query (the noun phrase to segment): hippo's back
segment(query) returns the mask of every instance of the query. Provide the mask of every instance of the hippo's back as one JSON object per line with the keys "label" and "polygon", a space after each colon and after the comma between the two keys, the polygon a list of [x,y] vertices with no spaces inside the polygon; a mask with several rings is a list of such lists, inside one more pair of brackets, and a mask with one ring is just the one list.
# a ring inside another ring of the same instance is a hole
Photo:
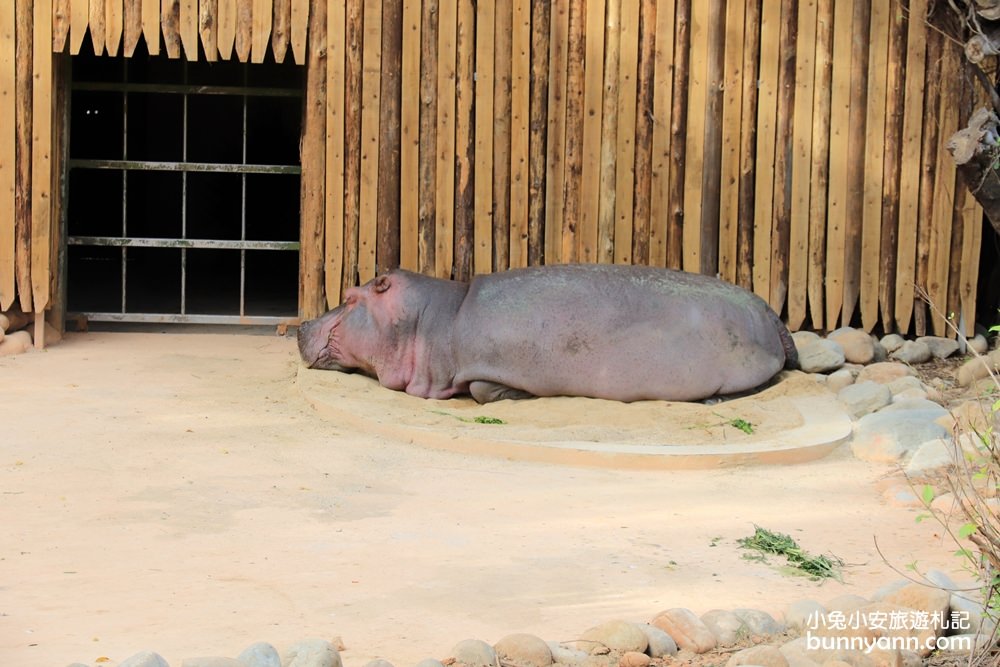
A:
{"label": "hippo's back", "polygon": [[766,304],[750,292],[711,277],[649,267],[602,265],[565,265],[514,270],[475,278],[459,311],[454,332],[459,382],[482,380],[506,385],[540,396],[560,395],[587,396],[628,401],[645,399],[692,400],[754,388],[774,376],[786,362],[780,332],[783,326]]}

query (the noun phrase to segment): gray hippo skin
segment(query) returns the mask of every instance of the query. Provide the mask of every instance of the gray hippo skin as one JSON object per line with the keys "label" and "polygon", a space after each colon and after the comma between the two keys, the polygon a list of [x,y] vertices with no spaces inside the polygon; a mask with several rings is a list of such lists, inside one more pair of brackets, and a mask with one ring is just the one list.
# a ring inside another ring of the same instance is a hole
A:
{"label": "gray hippo skin", "polygon": [[650,399],[689,401],[750,390],[768,381],[785,366],[796,365],[795,347],[785,326],[764,301],[748,291],[712,277],[650,267],[602,265],[561,265],[520,269],[476,277],[468,284],[396,270],[347,291],[343,305],[299,327],[298,344],[304,363],[311,368],[361,372],[375,378],[385,387],[422,397],[440,399],[469,393],[479,402],[536,396],[581,396],[627,401]]}

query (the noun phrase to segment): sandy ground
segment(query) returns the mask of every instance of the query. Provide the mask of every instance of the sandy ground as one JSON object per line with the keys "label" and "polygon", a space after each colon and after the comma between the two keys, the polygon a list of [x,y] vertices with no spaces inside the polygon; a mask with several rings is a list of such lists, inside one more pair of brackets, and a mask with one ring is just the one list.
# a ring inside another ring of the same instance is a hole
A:
{"label": "sandy ground", "polygon": [[[879,485],[890,469],[853,460],[843,449],[818,462],[794,466],[750,467],[717,471],[635,472],[525,463],[434,450],[333,424],[310,408],[295,385],[299,365],[293,339],[267,335],[111,333],[72,334],[52,349],[0,360],[0,664],[14,666],[112,665],[141,650],[156,650],[174,665],[194,655],[235,655],[251,642],[268,641],[280,648],[305,637],[343,637],[345,665],[360,667],[377,655],[404,667],[426,657],[444,658],[458,640],[477,637],[492,643],[511,632],[530,632],[551,640],[569,640],[593,625],[617,617],[645,622],[662,609],[683,605],[700,614],[712,608],[757,607],[778,614],[790,602],[804,597],[825,601],[844,593],[866,594],[898,577],[874,550],[875,534],[886,557],[901,568],[913,561],[953,573],[960,564],[932,522],[915,523],[915,511],[886,506]],[[808,551],[833,553],[848,563],[843,582],[816,583],[743,558],[735,540],[751,534],[755,524],[792,535]],[[554,426],[583,420],[588,405],[579,398],[524,403],[539,414],[538,438]],[[634,416],[627,421],[639,430],[653,427]]]}

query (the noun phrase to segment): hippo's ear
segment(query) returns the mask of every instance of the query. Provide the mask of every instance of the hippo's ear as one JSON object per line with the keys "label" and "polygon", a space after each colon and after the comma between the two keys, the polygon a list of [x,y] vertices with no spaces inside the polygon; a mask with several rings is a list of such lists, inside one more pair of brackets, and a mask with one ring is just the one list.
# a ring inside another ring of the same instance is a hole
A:
{"label": "hippo's ear", "polygon": [[382,293],[386,291],[390,288],[391,284],[390,277],[387,275],[382,275],[375,278],[373,285],[374,291],[377,293]]}

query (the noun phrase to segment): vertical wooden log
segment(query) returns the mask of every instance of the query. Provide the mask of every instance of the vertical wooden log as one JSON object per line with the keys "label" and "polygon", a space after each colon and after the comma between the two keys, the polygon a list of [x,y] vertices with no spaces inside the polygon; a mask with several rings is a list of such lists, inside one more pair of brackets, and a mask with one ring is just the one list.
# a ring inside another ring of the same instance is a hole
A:
{"label": "vertical wooden log", "polygon": [[[862,230],[860,303],[862,325],[866,331],[871,332],[878,322],[878,303],[880,259],[880,248],[879,239],[881,224],[884,157],[886,142],[882,140],[872,140],[865,150]],[[866,126],[867,134],[872,137],[886,137],[886,111],[888,91],[886,85],[890,14],[894,9],[890,0],[874,0],[871,5],[869,69]]]}
{"label": "vertical wooden log", "polygon": [[14,252],[16,287],[22,312],[30,312],[32,308],[31,255],[31,185],[32,164],[31,160],[33,95],[32,74],[33,57],[32,0],[15,0],[15,36],[16,44],[15,95],[16,175],[14,208],[15,248]]}
{"label": "vertical wooden log", "polygon": [[[49,303],[51,270],[50,257],[50,239],[52,226],[51,209],[52,91],[51,12],[51,0],[33,0],[32,131],[31,206],[31,258],[32,308],[37,320],[42,316]],[[39,348],[41,342],[36,334],[35,345]]]}
{"label": "vertical wooden log", "polygon": [[305,52],[306,48],[309,22],[310,0],[291,0],[291,21],[290,40],[295,62],[302,65],[305,61]]}
{"label": "vertical wooden log", "polygon": [[194,62],[198,60],[198,6],[197,0],[180,0],[180,35],[186,59],[190,62]]}
{"label": "vertical wooden log", "polygon": [[494,63],[496,8],[496,0],[478,0],[476,7],[476,45],[475,64],[476,68],[475,91],[475,142],[474,197],[475,218],[474,225],[474,261],[473,270],[477,275],[491,272],[493,247],[492,243],[493,179],[493,100],[495,83],[494,76]]}
{"label": "vertical wooden log", "polygon": [[363,48],[362,77],[360,179],[358,261],[359,282],[363,284],[377,275],[377,248],[379,181],[378,165],[381,131],[379,124],[381,84],[381,56],[382,0],[365,0],[363,20]]}
{"label": "vertical wooden log", "polygon": [[217,0],[218,4],[217,46],[220,58],[224,61],[229,61],[232,57],[237,26],[237,9],[236,0]]}
{"label": "vertical wooden log", "polygon": [[273,5],[272,0],[253,0],[252,32],[251,39],[251,63],[263,63],[269,41],[273,17]]}
{"label": "vertical wooden log", "polygon": [[779,64],[774,183],[774,193],[771,234],[772,250],[769,303],[776,312],[782,312],[788,289],[788,283],[791,223],[793,132],[795,80],[798,0],[783,0],[781,11],[782,24],[779,43],[780,60]]}
{"label": "vertical wooden log", "polygon": [[494,153],[493,176],[493,211],[492,215],[493,235],[492,241],[493,251],[492,268],[497,271],[504,270],[510,267],[511,143],[511,123],[512,103],[511,94],[513,13],[510,3],[500,3],[496,5],[495,24],[494,55],[495,78],[494,83],[494,118],[493,131]]}
{"label": "vertical wooden log", "polygon": [[325,311],[326,299],[324,295],[325,199],[326,100],[327,18],[327,0],[311,0],[309,32],[310,36],[303,113],[301,152],[301,199],[299,316],[305,319],[315,318]]}
{"label": "vertical wooden log", "polygon": [[845,325],[849,325],[856,310],[860,295],[862,241],[865,181],[867,103],[871,6],[870,2],[855,2],[853,12],[851,70],[851,98],[849,115],[847,201],[846,211],[844,287],[841,320]]}
{"label": "vertical wooden log", "polygon": [[510,217],[510,267],[519,268],[527,265],[528,235],[528,165],[530,145],[530,61],[531,27],[530,0],[512,0],[511,61],[511,100]]}
{"label": "vertical wooden log", "polygon": [[578,237],[581,220],[581,175],[583,160],[584,76],[584,63],[586,58],[585,29],[586,24],[583,0],[570,0],[568,23],[566,114],[563,221],[561,260],[566,263],[576,262],[578,258]]}
{"label": "vertical wooden log", "polygon": [[[291,25],[291,0],[274,0],[273,7],[273,24],[271,42],[271,47],[275,62],[279,64],[284,62],[290,41]],[[339,2],[336,12],[339,16],[343,16],[344,2]],[[343,39],[343,28],[340,28],[340,38]],[[341,53],[344,48],[340,45]]]}
{"label": "vertical wooden log", "polygon": [[810,187],[809,177],[812,153],[812,120],[814,92],[817,4],[815,0],[807,0],[798,6],[798,44],[796,55],[795,93],[793,127],[793,150],[791,170],[791,195],[789,249],[788,305],[788,327],[794,331],[802,328],[807,312],[808,258]]}
{"label": "vertical wooden log", "polygon": [[[915,269],[914,284],[925,294],[928,290],[929,259],[931,231],[935,222],[934,217],[935,199],[937,195],[935,183],[937,166],[939,135],[939,102],[943,81],[941,85],[926,86],[924,90],[923,107],[923,131],[920,153],[920,180],[917,211]],[[942,36],[935,31],[930,31],[926,38],[926,60],[925,73],[929,81],[941,81]],[[919,337],[928,334],[928,318],[927,305],[922,298],[915,298],[913,304],[914,331]]]}
{"label": "vertical wooden log", "polygon": [[[655,53],[654,45],[657,8],[653,0],[642,0],[640,7],[640,17],[638,31],[639,51],[635,119],[635,143],[633,209],[632,218],[630,263],[648,265],[650,261],[651,222],[650,218],[651,196],[653,128]],[[619,254],[616,259],[623,262],[625,257]]]}
{"label": "vertical wooden log", "polygon": [[[52,36],[53,44],[53,52],[58,53],[64,52],[69,35],[71,18],[70,9],[70,0],[53,0],[53,32]],[[132,6],[137,6],[140,0],[127,0],[127,5]],[[8,9],[12,14],[14,10],[13,0],[10,0]]]}
{"label": "vertical wooden log", "polygon": [[418,271],[432,276],[435,269],[436,198],[437,184],[436,175],[437,159],[436,148],[437,126],[437,84],[438,0],[427,0],[422,3],[420,98],[421,103],[420,124],[419,170],[418,235]]}
{"label": "vertical wooden log", "polygon": [[[626,126],[619,133],[618,110],[628,106],[626,97],[634,99],[634,86],[638,47],[637,32],[622,39],[621,14],[622,0],[607,0],[606,17],[604,29],[605,48],[601,151],[599,182],[598,237],[596,262],[607,263],[614,261],[615,253],[616,227],[616,168],[618,154],[623,151],[634,152],[634,120],[632,132]],[[638,24],[638,2],[625,2],[625,10],[635,15]],[[625,180],[626,163],[622,163],[621,176]],[[620,46],[624,40],[627,53],[623,56]],[[626,256],[632,251],[630,242]],[[624,88],[619,95],[619,87],[622,83]],[[629,237],[631,234],[631,221],[629,221]],[[624,247],[624,234],[620,239]]]}
{"label": "vertical wooden log", "polygon": [[421,0],[403,0],[402,63],[401,134],[400,159],[401,163],[400,186],[400,266],[411,271],[418,271],[419,161],[420,124],[421,10]]}
{"label": "vertical wooden log", "polygon": [[[160,0],[142,0],[142,33],[147,46],[147,53],[152,56],[159,55],[160,49]],[[74,9],[73,29],[71,31],[71,54],[75,55],[79,50],[79,45],[76,40],[76,22]],[[82,0],[70,0],[74,4]],[[232,2],[232,0],[220,0],[220,2]],[[82,42],[82,34],[79,38]],[[77,50],[73,50],[75,44]]]}
{"label": "vertical wooden log", "polygon": [[547,141],[547,112],[549,57],[549,39],[551,16],[551,3],[546,0],[531,0],[530,100],[528,177],[527,262],[529,266],[540,266],[544,261],[546,149]]}
{"label": "vertical wooden log", "polygon": [[896,244],[898,224],[904,101],[906,43],[906,22],[904,13],[893,3],[889,16],[889,38],[886,79],[886,123],[884,149],[883,190],[881,208],[879,283],[879,301],[882,327],[887,331],[893,331],[895,314],[895,284],[897,253]]}
{"label": "vertical wooden log", "polygon": [[683,264],[685,216],[685,174],[687,167],[685,160],[687,125],[690,30],[691,0],[677,0],[675,7],[674,41],[673,48],[674,65],[672,86],[673,90],[670,129],[670,168],[668,184],[669,218],[667,230],[667,242],[666,267],[679,270]]}
{"label": "vertical wooden log", "polygon": [[767,301],[770,297],[770,280],[772,221],[774,198],[774,176],[778,82],[778,73],[780,61],[779,47],[781,20],[779,3],[765,2],[762,8],[760,24],[760,64],[757,118],[757,140],[754,219],[753,228],[753,291]]}
{"label": "vertical wooden log", "polygon": [[687,79],[688,97],[686,143],[684,162],[685,177],[683,199],[684,222],[683,227],[683,270],[691,272],[700,272],[702,267],[702,208],[705,180],[705,141],[710,122],[706,117],[708,89],[708,77],[709,24],[713,11],[718,7],[705,0],[692,0],[690,15],[690,66]]}
{"label": "vertical wooden log", "polygon": [[450,278],[453,272],[454,214],[455,184],[455,153],[456,143],[455,128],[457,7],[451,3],[439,3],[438,50],[439,55],[437,89],[438,100],[437,137],[437,214],[435,236],[435,274],[441,278]]}
{"label": "vertical wooden log", "polygon": [[[709,10],[708,21],[706,25],[707,33],[705,110],[704,151],[701,191],[701,207],[698,272],[709,275],[716,275],[718,271],[719,225],[721,186],[722,131],[725,21],[726,13],[722,0],[711,0],[708,4]],[[790,48],[794,53],[794,45]]]}
{"label": "vertical wooden log", "polygon": [[131,58],[142,34],[142,11],[141,0],[125,0],[124,11],[124,23],[123,30],[124,36],[123,53],[126,58]]}
{"label": "vertical wooden log", "polygon": [[51,231],[49,247],[50,256],[53,260],[53,268],[50,272],[49,286],[51,297],[48,307],[48,313],[43,317],[36,316],[36,325],[42,325],[36,333],[35,346],[44,345],[45,339],[45,322],[49,323],[59,333],[65,332],[66,295],[65,280],[60,261],[61,250],[65,247],[62,232],[65,202],[62,184],[68,157],[68,148],[67,141],[69,120],[68,116],[70,87],[70,74],[71,58],[60,54],[53,57],[53,86],[52,107],[53,111],[52,144],[52,167],[50,175],[50,186],[52,194],[51,213]]}
{"label": "vertical wooden log", "polygon": [[[180,0],[162,0],[160,21],[163,38],[163,45],[168,57],[172,59],[180,58],[181,52],[180,21]],[[91,18],[91,29],[93,37],[93,24]]]}
{"label": "vertical wooden log", "polygon": [[[965,208],[970,205],[971,195],[968,185],[962,172],[956,173],[955,195],[952,214],[952,232],[948,279],[948,307],[946,312],[955,314],[955,324],[959,329],[960,336],[968,336],[967,331],[974,331],[974,324],[970,327],[967,321],[967,329],[963,330],[959,327],[963,317],[967,320],[976,318],[970,313],[965,313],[963,306],[963,279],[964,275],[963,256],[966,245]],[[965,125],[972,111],[973,99],[971,85],[973,81],[962,76],[957,83],[959,99],[958,120],[960,126]],[[962,63],[959,67],[964,76],[966,64]]]}
{"label": "vertical wooden log", "polygon": [[674,2],[658,3],[656,10],[654,69],[653,129],[652,144],[650,219],[650,264],[656,266],[666,266],[667,261],[669,206],[669,187],[671,167],[670,122],[673,92],[673,72]]}
{"label": "vertical wooden log", "polygon": [[895,290],[895,319],[899,332],[908,332],[912,315],[914,295],[916,228],[918,209],[921,138],[926,44],[926,28],[927,0],[911,0],[908,18],[905,93],[902,144],[902,158],[900,178],[900,207],[897,243],[897,256]]}
{"label": "vertical wooden log", "polygon": [[[71,55],[78,55],[81,51],[83,42],[88,29],[89,15],[89,0],[71,0],[70,9],[70,33],[69,38]],[[155,2],[157,30],[159,32],[159,0],[144,0],[144,11],[147,4],[151,6]]]}
{"label": "vertical wooden log", "polygon": [[834,29],[832,101],[831,105],[829,187],[828,206],[826,280],[826,322],[828,330],[835,327],[842,310],[844,288],[845,252],[848,198],[848,154],[850,123],[851,63],[853,5],[864,0],[838,0],[835,4]]}
{"label": "vertical wooden log", "polygon": [[[89,5],[89,26],[94,54],[100,56],[104,52],[105,44],[105,0],[90,0]],[[171,0],[164,0],[164,12],[171,4]],[[173,5],[176,6],[179,0],[172,0]]]}
{"label": "vertical wooden log", "polygon": [[376,274],[381,274],[399,266],[400,252],[400,161],[401,119],[402,19],[402,0],[382,0],[381,59],[378,161],[378,184]]}
{"label": "vertical wooden log", "polygon": [[[329,3],[328,8],[326,33],[327,38],[326,83],[327,98],[325,128],[326,140],[324,192],[325,196],[324,262],[324,284],[326,307],[333,308],[341,302],[342,286],[344,278],[345,196],[345,77],[346,55],[346,7],[344,3]],[[280,1],[276,6],[274,37],[279,31],[277,17]]]}
{"label": "vertical wooden log", "polygon": [[235,50],[240,62],[245,63],[249,61],[252,45],[253,23],[253,0],[237,0],[236,11]]}
{"label": "vertical wooden log", "polygon": [[211,62],[217,61],[219,53],[218,40],[218,0],[199,0],[199,33],[206,61]]}
{"label": "vertical wooden log", "polygon": [[724,85],[722,135],[721,184],[719,218],[719,274],[722,279],[732,283],[737,283],[737,241],[740,175],[740,136],[743,77],[745,3],[740,0],[730,0],[726,7]]}
{"label": "vertical wooden log", "polygon": [[550,23],[550,67],[548,104],[547,161],[545,204],[546,229],[545,234],[545,262],[551,264],[563,262],[562,245],[565,162],[567,71],[567,59],[569,16],[568,1],[553,2]]}
{"label": "vertical wooden log", "polygon": [[16,280],[15,257],[16,237],[14,212],[15,208],[16,174],[16,17],[14,2],[6,2],[0,6],[0,90],[0,211],[4,211],[0,218],[0,311],[8,310],[14,301]]}
{"label": "vertical wooden log", "polygon": [[474,179],[473,168],[474,148],[473,137],[474,117],[474,94],[475,10],[472,0],[458,0],[456,54],[457,58],[456,105],[456,141],[455,148],[456,174],[454,212],[455,227],[454,238],[454,276],[456,280],[469,281],[473,275],[474,229]]}
{"label": "vertical wooden log", "polygon": [[952,334],[946,322],[947,317],[957,317],[952,323],[958,327],[957,312],[949,311],[948,304],[949,265],[951,260],[956,176],[956,165],[947,148],[947,138],[959,130],[959,109],[961,102],[958,76],[943,77],[944,72],[961,72],[960,49],[948,40],[943,45],[940,68],[942,73],[938,116],[940,141],[936,147],[937,157],[934,203],[931,220],[928,259],[927,292],[933,307],[931,321],[933,333],[937,336],[948,336]]}
{"label": "vertical wooden log", "polygon": [[639,2],[627,2],[622,5],[618,81],[618,92],[615,114],[618,119],[618,132],[616,154],[614,224],[614,261],[619,264],[632,264],[632,225],[635,212],[634,198],[635,182],[635,128],[637,80],[639,73]]}
{"label": "vertical wooden log", "polygon": [[756,186],[756,160],[757,128],[756,117],[759,93],[758,82],[761,39],[760,25],[762,8],[760,0],[746,0],[744,15],[745,19],[742,102],[742,120],[740,137],[740,171],[737,236],[737,284],[749,290],[753,285],[754,221]]}
{"label": "vertical wooden log", "polygon": [[583,133],[580,197],[581,201],[579,233],[577,239],[579,260],[585,262],[595,262],[597,258],[597,248],[599,201],[599,189],[595,186],[599,181],[601,146],[601,128],[604,34],[605,0],[586,0],[584,95]]}
{"label": "vertical wooden log", "polygon": [[810,317],[813,328],[823,330],[825,323],[825,298],[826,236],[830,142],[832,64],[834,21],[833,0],[817,0],[817,32],[815,58],[815,77],[812,119],[812,153],[810,173],[809,240],[808,292]]}
{"label": "vertical wooden log", "polygon": [[364,36],[363,31],[363,0],[347,0],[346,7],[345,31],[346,37],[345,96],[345,184],[344,205],[345,209],[344,238],[344,268],[341,288],[342,292],[359,283],[359,257],[361,176],[362,130],[362,84]]}
{"label": "vertical wooden log", "polygon": [[124,24],[124,17],[122,0],[105,0],[106,49],[109,56],[113,57],[117,56],[123,32]]}
{"label": "vertical wooden log", "polygon": [[[955,310],[965,317],[966,326],[964,335],[971,337],[975,332],[975,328],[981,236],[983,225],[983,209],[975,201],[968,187],[959,185],[957,189],[962,198],[956,197],[956,207],[961,206],[959,212],[962,236],[959,284],[959,305]],[[960,123],[964,124],[972,113],[974,94],[972,88],[971,63],[963,63],[963,77],[965,98]]]}

